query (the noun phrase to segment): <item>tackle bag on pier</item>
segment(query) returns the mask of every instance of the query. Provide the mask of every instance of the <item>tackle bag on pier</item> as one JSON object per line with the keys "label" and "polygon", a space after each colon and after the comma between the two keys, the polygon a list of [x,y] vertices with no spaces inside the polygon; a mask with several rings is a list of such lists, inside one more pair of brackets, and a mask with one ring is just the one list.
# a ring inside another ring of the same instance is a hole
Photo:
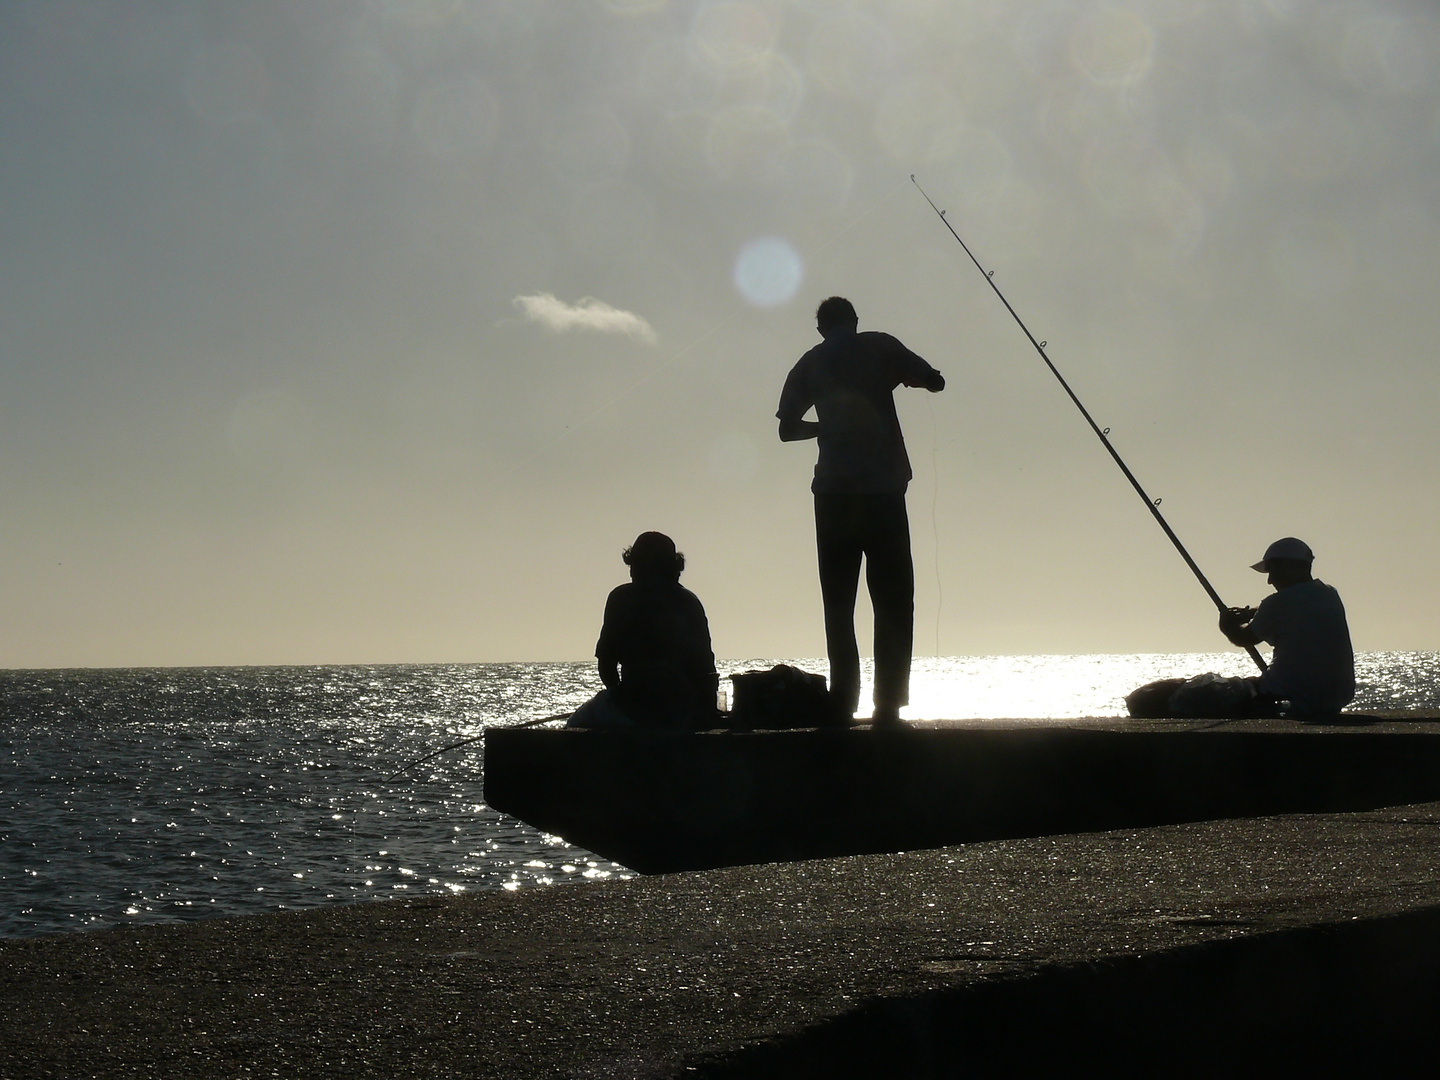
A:
{"label": "tackle bag on pier", "polygon": [[833,727],[847,726],[850,721],[828,690],[824,676],[809,673],[789,665],[779,664],[768,670],[755,670],[732,674],[733,694],[729,726],[740,730]]}

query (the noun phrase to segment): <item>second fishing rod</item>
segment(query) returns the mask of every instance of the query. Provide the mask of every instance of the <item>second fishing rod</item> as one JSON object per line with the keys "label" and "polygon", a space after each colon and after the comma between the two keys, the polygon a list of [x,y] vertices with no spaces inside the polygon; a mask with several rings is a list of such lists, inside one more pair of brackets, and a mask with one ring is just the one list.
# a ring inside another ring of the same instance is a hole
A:
{"label": "second fishing rod", "polygon": [[[941,210],[918,183],[915,174],[910,174],[911,181],[988,282],[995,293],[1084,418],[1190,569],[1219,611],[1224,612],[1227,607],[1159,510],[1160,501],[1149,496],[1111,443],[1108,429],[1099,426],[1046,353],[1046,342],[1037,340],[994,281],[993,271],[986,271],[974,254],[949,221],[945,211]],[[1254,645],[1245,648],[1263,675],[1268,666]]]}

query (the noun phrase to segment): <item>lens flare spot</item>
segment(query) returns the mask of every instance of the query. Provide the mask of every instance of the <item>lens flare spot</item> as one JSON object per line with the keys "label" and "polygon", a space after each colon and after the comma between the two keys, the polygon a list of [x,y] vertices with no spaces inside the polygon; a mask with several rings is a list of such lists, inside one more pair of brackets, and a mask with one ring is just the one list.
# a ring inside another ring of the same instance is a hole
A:
{"label": "lens flare spot", "polygon": [[779,28],[766,12],[756,5],[739,2],[725,2],[702,7],[696,17],[692,39],[696,50],[703,62],[716,68],[725,69],[753,65],[764,59],[774,48]]}
{"label": "lens flare spot", "polygon": [[800,256],[789,242],[781,238],[767,237],[750,242],[741,249],[734,268],[734,282],[737,289],[748,302],[760,307],[775,307],[790,301],[795,295],[803,281],[804,267]]}
{"label": "lens flare spot", "polygon": [[767,110],[788,124],[797,116],[805,94],[805,81],[803,75],[786,56],[773,54],[753,65],[729,74],[726,85],[737,101]]}
{"label": "lens flare spot", "polygon": [[1136,82],[1143,78],[1150,66],[1154,51],[1153,35],[1147,23],[1133,12],[1117,8],[1100,8],[1078,23],[1070,41],[1071,57],[1078,70],[1094,82],[1104,84],[1126,84]]}

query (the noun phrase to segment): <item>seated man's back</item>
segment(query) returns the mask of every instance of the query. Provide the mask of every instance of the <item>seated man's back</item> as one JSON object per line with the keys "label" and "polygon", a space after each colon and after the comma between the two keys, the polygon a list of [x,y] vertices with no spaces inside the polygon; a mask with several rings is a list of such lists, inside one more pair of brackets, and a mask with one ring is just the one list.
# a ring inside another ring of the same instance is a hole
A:
{"label": "seated man's back", "polygon": [[699,599],[675,580],[642,576],[613,590],[608,599],[597,654],[602,666],[618,667],[620,675],[615,691],[617,705],[639,723],[686,724],[714,718],[717,678],[706,617]]}
{"label": "seated man's back", "polygon": [[1275,646],[1270,668],[1259,680],[1259,688],[1278,698],[1290,701],[1295,713],[1336,713],[1353,699],[1355,692],[1354,657],[1344,608],[1337,590],[1314,578],[1287,586],[1262,601],[1248,627],[1255,637]]}

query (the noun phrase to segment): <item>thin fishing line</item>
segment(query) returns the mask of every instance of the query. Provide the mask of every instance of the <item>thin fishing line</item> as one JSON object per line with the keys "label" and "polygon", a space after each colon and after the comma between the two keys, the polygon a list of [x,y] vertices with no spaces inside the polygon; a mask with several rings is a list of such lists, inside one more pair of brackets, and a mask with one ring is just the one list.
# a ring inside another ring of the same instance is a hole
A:
{"label": "thin fishing line", "polygon": [[937,600],[935,622],[935,643],[934,654],[937,659],[940,655],[940,639],[941,613],[943,609],[943,587],[940,568],[940,547],[938,531],[938,427],[934,410],[933,395],[926,395],[926,402],[929,412],[931,428],[932,470],[932,502],[931,511],[932,539]]}
{"label": "thin fishing line", "polygon": [[[458,741],[409,761],[384,778],[385,782],[388,782],[411,768],[456,749],[472,744],[484,738],[484,730],[480,734]],[[557,720],[566,719],[572,714],[568,712],[539,718],[512,725],[498,724],[487,726],[496,729],[527,728]]]}
{"label": "thin fishing line", "polygon": [[[560,432],[532,452],[531,457],[552,449],[599,416],[635,394],[643,386],[731,324],[745,308],[744,302],[736,300],[728,314],[668,357],[635,379],[582,417],[562,426]],[[901,179],[867,208],[817,246],[799,251],[803,260],[809,262],[821,255],[875,214],[903,188],[905,181]],[[510,475],[520,472],[524,466],[518,464],[510,470]]]}
{"label": "thin fishing line", "polygon": [[[940,210],[911,173],[911,181],[966,253],[1029,340],[1146,506],[1149,511],[1193,573],[1207,594],[1223,614],[1227,607],[1158,509],[1161,500],[1150,498],[1109,440],[1109,428],[1101,429],[1046,353],[1047,342],[1037,340],[994,281],[994,271],[986,271],[974,254],[949,221],[945,211]],[[1263,675],[1267,670],[1267,664],[1253,644],[1244,647]]]}

